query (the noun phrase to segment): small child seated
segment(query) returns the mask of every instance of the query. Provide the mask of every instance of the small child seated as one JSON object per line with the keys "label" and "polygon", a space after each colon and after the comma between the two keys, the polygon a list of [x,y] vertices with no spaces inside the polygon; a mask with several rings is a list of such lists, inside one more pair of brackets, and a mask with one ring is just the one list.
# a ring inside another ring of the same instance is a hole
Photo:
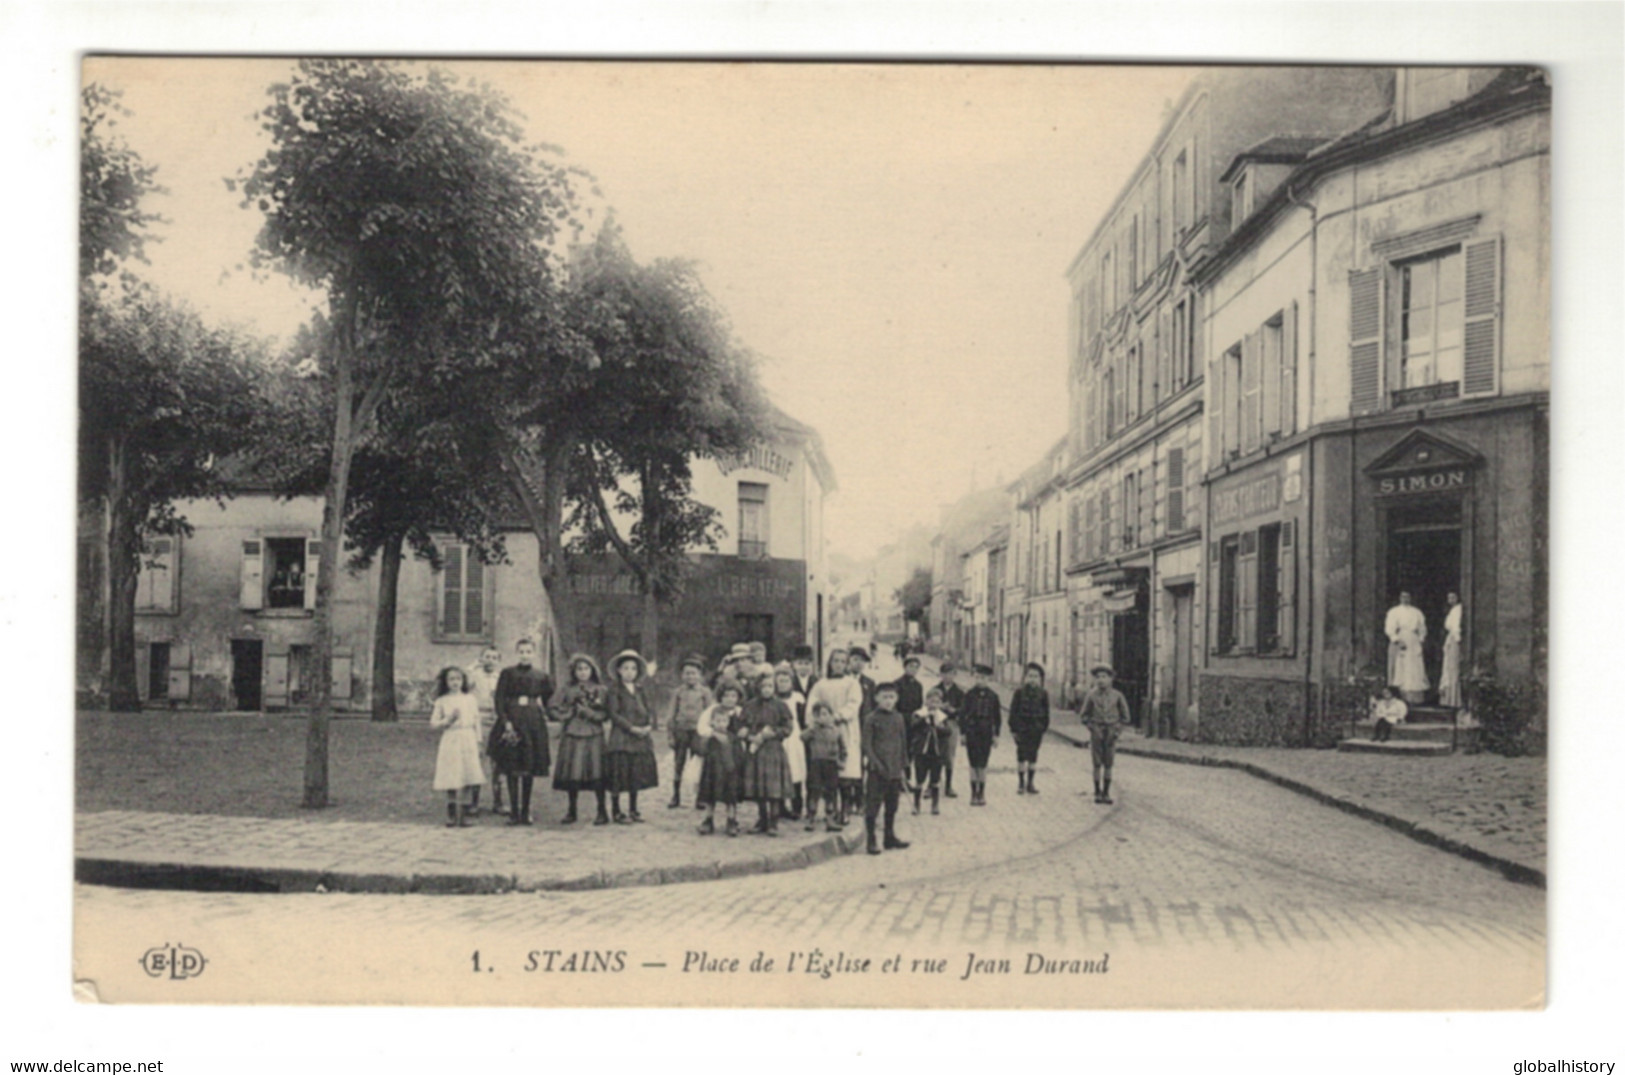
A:
{"label": "small child seated", "polygon": [[1376,742],[1386,742],[1390,740],[1394,726],[1405,721],[1408,714],[1408,707],[1403,699],[1401,689],[1396,685],[1390,684],[1384,688],[1382,696],[1373,704],[1373,714],[1375,718],[1375,725],[1372,739]]}

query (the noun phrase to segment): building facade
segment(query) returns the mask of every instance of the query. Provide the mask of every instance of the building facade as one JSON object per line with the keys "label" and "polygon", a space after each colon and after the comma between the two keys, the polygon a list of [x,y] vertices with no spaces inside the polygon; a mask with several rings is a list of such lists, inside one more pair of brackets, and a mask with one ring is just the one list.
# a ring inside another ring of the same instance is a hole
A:
{"label": "building facade", "polygon": [[[228,502],[188,501],[176,506],[194,529],[189,536],[152,539],[138,575],[136,634],[139,692],[149,706],[231,710],[296,708],[307,702],[313,671],[314,616],[322,500],[245,487]],[[726,535],[718,552],[692,554],[684,597],[661,612],[658,660],[673,667],[677,654],[695,651],[717,657],[736,641],[762,640],[776,658],[805,642],[821,656],[830,610],[825,589],[823,499],[835,482],[814,431],[784,417],[775,440],[739,458],[695,460],[694,495],[722,512]],[[440,543],[440,568],[408,555],[400,566],[395,637],[396,695],[403,711],[426,709],[434,675],[446,665],[467,666],[490,644],[510,655],[517,638],[532,637],[549,664],[555,659],[553,615],[538,569],[539,549],[533,532],[515,527],[504,534],[508,562],[488,565],[451,537]],[[625,567],[612,557],[570,557],[567,581],[576,605],[578,644],[603,659],[625,647],[642,648],[642,597]],[[363,571],[341,566],[334,588],[333,698],[337,708],[368,709],[380,568],[376,564]],[[81,571],[81,696],[91,702],[101,689],[100,645],[93,645],[105,606],[105,572]],[[82,563],[96,564],[97,519],[88,517],[81,526]]]}
{"label": "building facade", "polygon": [[1432,704],[1440,677],[1447,595],[1458,594],[1462,605],[1461,668],[1531,685],[1544,698],[1550,334],[1550,92],[1538,71],[1432,68],[1397,71],[1392,99],[1345,136],[1316,144],[1289,167],[1237,154],[1223,174],[1231,196],[1233,233],[1196,272],[1204,293],[1203,357],[1207,381],[1205,577],[1210,599],[1201,632],[1200,739],[1224,743],[1324,745],[1344,734],[1372,679],[1387,676],[1386,614],[1404,591],[1428,624],[1424,654]]}
{"label": "building facade", "polygon": [[1233,68],[1204,72],[1184,95],[1140,164],[1067,271],[1072,291],[1069,454],[1062,509],[1066,515],[1064,641],[1048,648],[1062,655],[1067,680],[1075,692],[1095,663],[1111,664],[1139,724],[1157,732],[1189,734],[1196,722],[1205,589],[1203,567],[1205,301],[1194,274],[1240,223],[1235,181],[1224,174],[1227,165],[1249,151],[1257,166],[1242,183],[1264,181],[1302,157],[1303,148],[1352,129],[1386,107],[1392,76],[1375,68]]}

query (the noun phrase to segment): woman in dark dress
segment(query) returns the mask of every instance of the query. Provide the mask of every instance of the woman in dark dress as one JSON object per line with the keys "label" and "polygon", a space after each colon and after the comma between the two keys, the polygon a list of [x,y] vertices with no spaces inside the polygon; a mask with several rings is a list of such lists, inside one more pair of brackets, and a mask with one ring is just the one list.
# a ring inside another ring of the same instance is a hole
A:
{"label": "woman in dark dress", "polygon": [[[607,776],[613,820],[618,824],[630,824],[644,821],[638,810],[638,791],[658,786],[658,773],[653,746],[654,718],[646,686],[643,682],[646,666],[643,658],[632,649],[616,655],[611,663],[614,679],[608,694],[609,735],[605,750]],[[628,814],[621,811],[620,794],[628,794]]]}
{"label": "woman in dark dress", "polygon": [[517,665],[501,670],[493,695],[496,717],[488,743],[488,753],[509,783],[511,811],[509,825],[530,825],[532,792],[535,777],[548,775],[550,767],[549,735],[546,716],[553,691],[551,678],[535,666],[536,646],[530,639],[521,639],[516,646]]}
{"label": "woman in dark dress", "polygon": [[746,702],[743,712],[744,736],[750,755],[745,767],[743,798],[756,800],[758,807],[758,823],[753,831],[770,836],[778,836],[777,823],[784,799],[790,794],[793,786],[784,741],[792,732],[795,719],[790,707],[775,694],[775,673],[771,670],[759,676],[756,696]]}
{"label": "woman in dark dress", "polygon": [[1037,759],[1042,740],[1050,724],[1049,699],[1044,684],[1045,672],[1041,665],[1035,662],[1026,664],[1023,683],[1012,698],[1009,715],[1009,727],[1017,748],[1018,794],[1038,794],[1034,780]]}
{"label": "woman in dark dress", "polygon": [[989,684],[993,669],[986,665],[975,665],[976,685],[966,693],[960,719],[961,731],[972,773],[972,806],[985,806],[986,771],[991,750],[999,734],[1002,713],[999,698]]}
{"label": "woman in dark dress", "polygon": [[589,790],[595,793],[597,804],[596,824],[607,824],[604,743],[607,721],[607,690],[602,682],[596,662],[587,654],[575,654],[569,661],[571,683],[565,689],[554,714],[563,724],[559,740],[553,787],[568,793],[570,807],[561,822],[571,824],[577,821],[578,792]]}

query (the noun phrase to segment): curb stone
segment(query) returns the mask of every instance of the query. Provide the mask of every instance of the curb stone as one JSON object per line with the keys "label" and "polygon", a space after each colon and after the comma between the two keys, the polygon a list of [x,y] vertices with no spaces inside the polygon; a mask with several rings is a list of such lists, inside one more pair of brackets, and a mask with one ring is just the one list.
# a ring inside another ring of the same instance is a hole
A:
{"label": "curb stone", "polygon": [[74,877],[78,883],[141,888],[272,893],[317,892],[442,895],[481,895],[517,892],[566,892],[698,882],[805,869],[850,853],[860,844],[844,834],[833,834],[809,845],[727,862],[701,862],[669,867],[633,868],[609,873],[594,871],[574,877],[532,877],[486,873],[469,874],[412,872],[395,874],[366,870],[351,872],[325,867],[300,867],[282,864],[262,866],[208,861],[193,863],[84,854],[75,856]]}
{"label": "curb stone", "polygon": [[[1546,888],[1546,874],[1542,869],[1473,845],[1458,838],[1437,832],[1426,820],[1408,817],[1354,797],[1329,791],[1273,771],[1257,763],[1208,755],[1188,755],[1137,744],[1125,744],[1120,739],[1116,748],[1119,753],[1179,764],[1234,769],[1345,812],[1382,825],[1419,842],[1496,869],[1510,881]],[[1089,741],[1086,735],[1051,727],[1049,733],[1077,748],[1086,748]]]}

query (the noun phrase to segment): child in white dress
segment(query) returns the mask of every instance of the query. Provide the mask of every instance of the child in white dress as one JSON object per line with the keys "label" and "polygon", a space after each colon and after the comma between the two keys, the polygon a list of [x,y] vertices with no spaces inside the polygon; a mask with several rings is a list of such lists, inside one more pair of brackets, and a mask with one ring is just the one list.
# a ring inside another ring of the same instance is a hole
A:
{"label": "child in white dress", "polygon": [[432,788],[446,793],[447,811],[447,827],[466,827],[465,805],[484,778],[480,748],[481,719],[477,696],[469,691],[468,677],[461,668],[446,667],[437,676],[436,700],[430,717],[430,728],[441,729],[441,735]]}

